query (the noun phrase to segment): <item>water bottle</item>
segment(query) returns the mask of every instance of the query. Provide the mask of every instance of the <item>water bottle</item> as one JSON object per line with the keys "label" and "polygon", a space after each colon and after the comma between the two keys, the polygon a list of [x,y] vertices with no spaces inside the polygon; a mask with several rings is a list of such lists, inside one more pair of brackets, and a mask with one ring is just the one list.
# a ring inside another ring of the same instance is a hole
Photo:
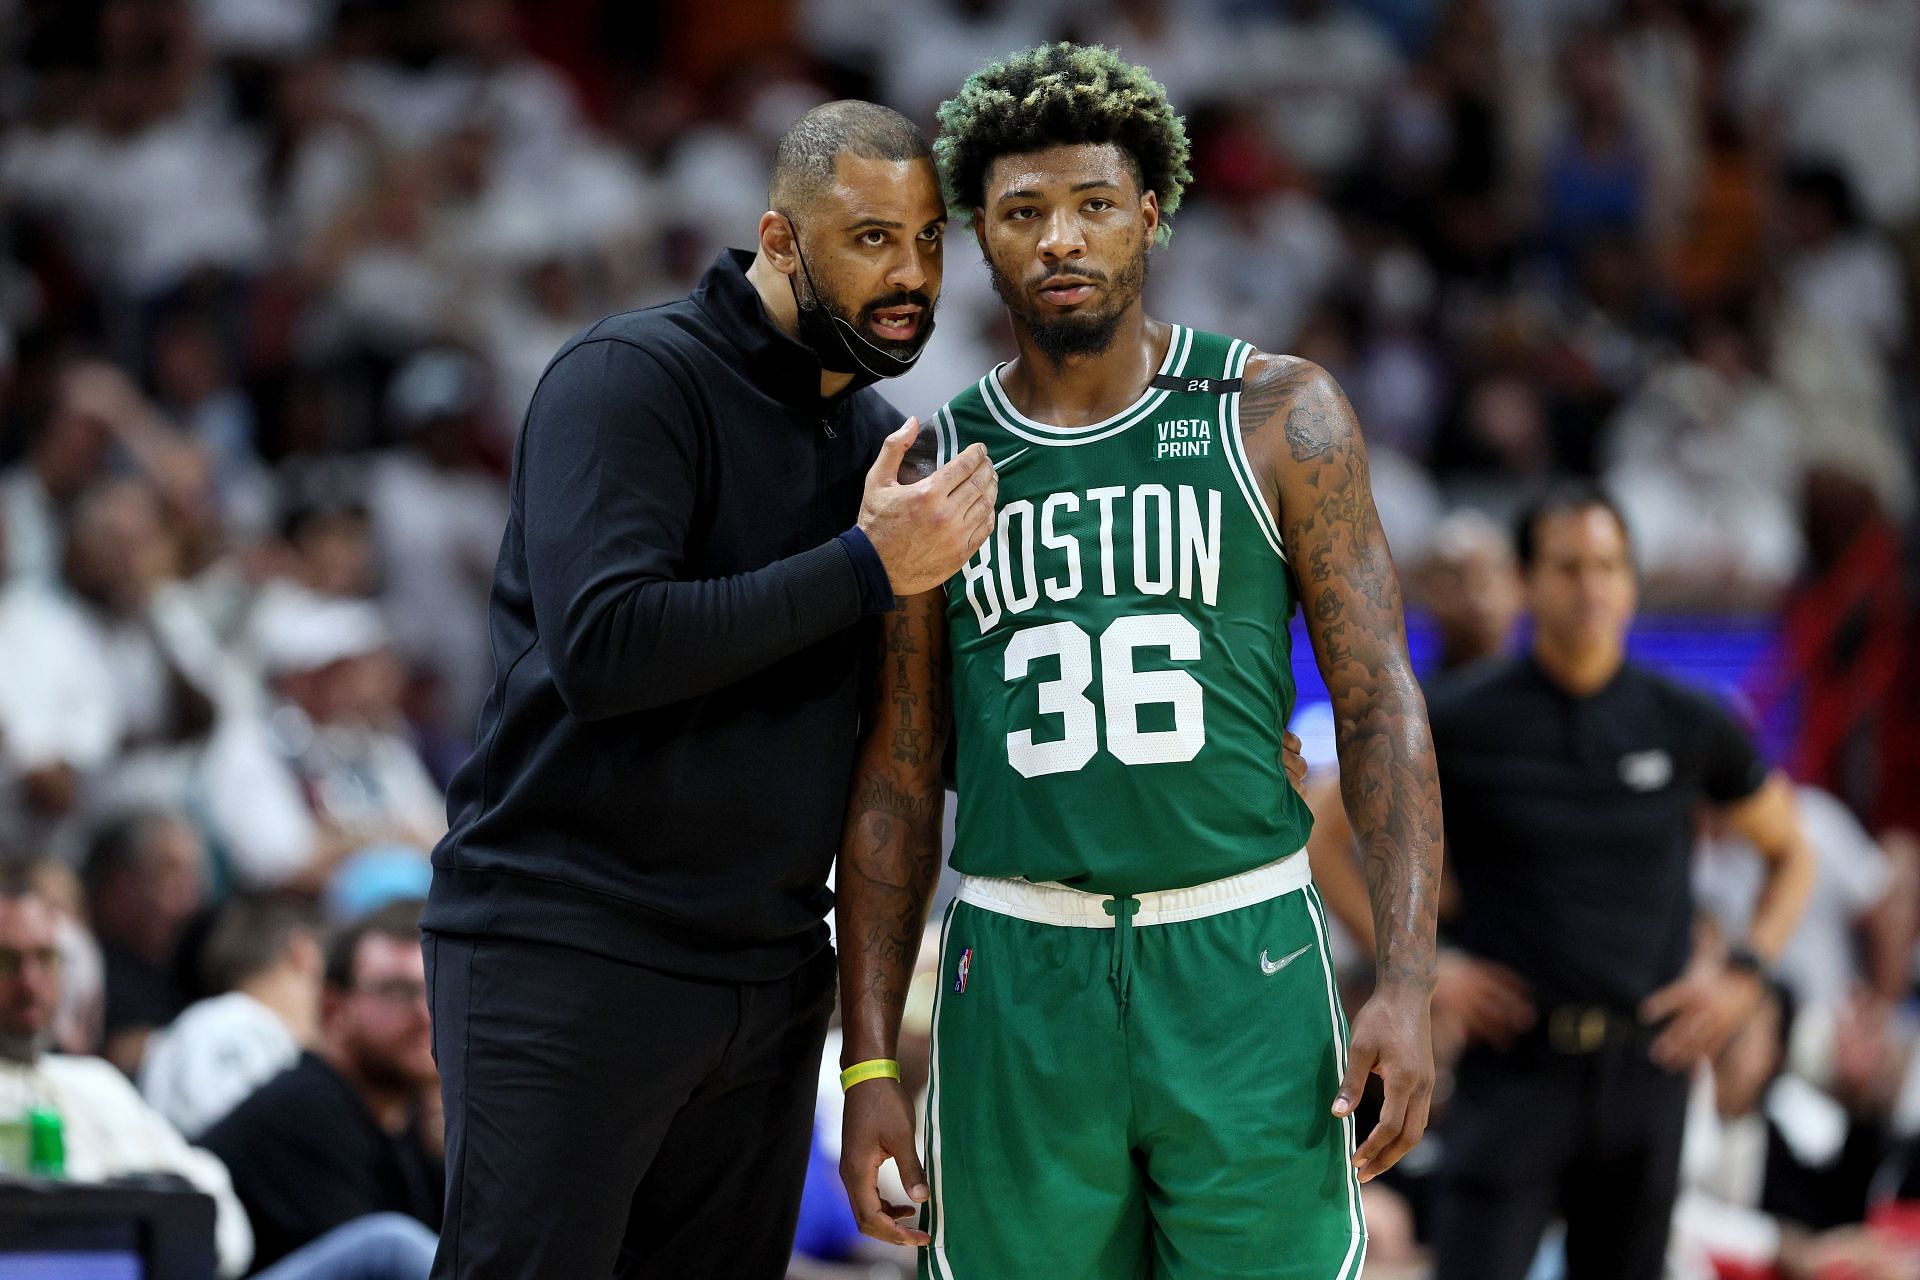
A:
{"label": "water bottle", "polygon": [[29,1111],[26,1118],[29,1137],[29,1170],[34,1177],[60,1179],[65,1177],[65,1161],[64,1126],[60,1114],[51,1107],[37,1106]]}

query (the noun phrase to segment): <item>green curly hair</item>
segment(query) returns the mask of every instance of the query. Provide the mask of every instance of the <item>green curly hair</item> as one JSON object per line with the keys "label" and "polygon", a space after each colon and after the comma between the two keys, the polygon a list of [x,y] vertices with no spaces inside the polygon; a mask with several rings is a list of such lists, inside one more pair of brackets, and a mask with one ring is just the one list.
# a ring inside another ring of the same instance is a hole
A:
{"label": "green curly hair", "polygon": [[1163,243],[1171,232],[1165,218],[1176,212],[1191,174],[1188,167],[1189,143],[1183,119],[1170,107],[1164,88],[1142,67],[1127,62],[1111,49],[1060,42],[1023,51],[977,70],[937,112],[942,132],[933,146],[948,205],[966,219],[983,204],[987,168],[1000,156],[1087,143],[1112,143],[1129,159],[1142,190],[1156,192],[1162,220],[1158,237]]}

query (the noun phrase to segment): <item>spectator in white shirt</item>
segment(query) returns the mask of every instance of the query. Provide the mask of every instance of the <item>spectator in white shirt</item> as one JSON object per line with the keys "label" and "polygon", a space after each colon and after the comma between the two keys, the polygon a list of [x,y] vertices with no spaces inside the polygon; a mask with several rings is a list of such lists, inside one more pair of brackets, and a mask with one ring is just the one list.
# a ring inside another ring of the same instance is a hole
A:
{"label": "spectator in white shirt", "polygon": [[57,911],[19,874],[0,879],[0,1115],[10,1117],[32,1106],[49,1106],[60,1114],[64,1131],[67,1178],[79,1182],[97,1182],[128,1174],[176,1173],[216,1201],[215,1237],[222,1276],[243,1273],[253,1254],[253,1233],[222,1162],[191,1145],[140,1097],[126,1077],[103,1059],[47,1052],[61,988]]}
{"label": "spectator in white shirt", "polygon": [[60,953],[61,993],[52,1025],[50,1048],[64,1053],[89,1054],[100,1043],[104,1008],[104,962],[97,942],[85,923],[87,916],[83,886],[72,868],[54,858],[45,856],[30,860],[19,872],[54,909],[58,918],[58,944]]}
{"label": "spectator in white shirt", "polygon": [[235,898],[222,907],[204,943],[201,965],[209,989],[218,993],[188,1007],[173,1023],[153,1036],[139,1075],[140,1089],[151,1105],[191,1139],[204,1132],[262,1084],[293,1064],[317,1033],[323,961],[318,921],[312,909],[294,898],[269,897]]}
{"label": "spectator in white shirt", "polygon": [[26,457],[0,477],[0,502],[4,502],[6,526],[4,565],[8,579],[31,578],[50,584],[58,577],[63,539],[61,528],[65,508],[88,486],[104,474],[113,440],[117,398],[110,373],[94,362],[82,362],[59,375],[53,405],[35,433]]}
{"label": "spectator in white shirt", "polygon": [[253,647],[279,701],[252,721],[224,726],[207,753],[204,794],[213,830],[242,881],[252,887],[320,890],[344,857],[374,845],[405,845],[423,857],[445,830],[444,799],[406,737],[397,704],[402,682],[380,613],[367,602],[317,596],[283,583],[264,593],[253,617]]}
{"label": "spectator in white shirt", "polygon": [[[78,610],[49,584],[32,575],[17,575],[0,585],[0,652],[8,657],[0,666],[0,846],[53,851],[76,841],[79,833],[63,831],[73,825],[82,780],[108,762],[121,740],[119,708],[112,694],[106,658]],[[0,512],[0,564],[5,563],[8,529]]]}
{"label": "spectator in white shirt", "polygon": [[1738,44],[1729,84],[1746,109],[1765,122],[1787,154],[1820,157],[1838,166],[1860,196],[1864,212],[1876,222],[1888,227],[1903,225],[1920,205],[1920,90],[1913,70],[1920,53],[1920,9],[1907,0],[1762,0],[1744,6],[1754,21]]}
{"label": "spectator in white shirt", "polygon": [[189,471],[198,476],[201,467],[191,445],[160,416],[123,370],[104,360],[83,357],[69,362],[56,373],[52,405],[33,433],[26,459],[0,475],[0,503],[6,510],[8,554],[4,562],[7,577],[32,576],[49,583],[59,575],[64,543],[62,525],[71,506],[83,493],[106,477],[115,465],[128,466],[171,494]]}
{"label": "spectator in white shirt", "polygon": [[210,75],[198,52],[190,4],[105,6],[98,19],[97,74],[88,85],[87,110],[10,129],[0,160],[11,198],[46,215],[64,233],[70,252],[96,281],[127,297],[153,300],[202,270],[247,272],[260,265],[267,245],[259,179],[259,155],[246,127],[220,109],[223,84]]}
{"label": "spectator in white shirt", "polygon": [[[123,734],[121,750],[165,750],[204,736],[212,727],[217,709],[202,681],[212,679],[181,653],[180,639],[156,607],[161,590],[175,570],[174,551],[153,486],[136,479],[115,479],[90,488],[75,504],[64,561],[64,581],[106,658]],[[189,653],[216,648],[209,635],[186,642]]]}
{"label": "spectator in white shirt", "polygon": [[[47,1052],[63,985],[57,909],[30,886],[27,870],[15,867],[0,874],[0,1117],[10,1118],[31,1107],[49,1107],[61,1114],[67,1179],[77,1182],[101,1182],[127,1175],[174,1174],[215,1200],[214,1243],[221,1277],[241,1276],[255,1257],[255,1233],[221,1159],[191,1144],[140,1097],[124,1075],[103,1059]],[[422,1224],[393,1213],[366,1215],[345,1223],[258,1274],[259,1280],[426,1280],[434,1249],[433,1233]]]}
{"label": "spectator in white shirt", "polygon": [[[1818,872],[1807,910],[1775,964],[1778,977],[1804,1009],[1832,1017],[1865,975],[1885,1000],[1895,1004],[1905,993],[1912,932],[1876,927],[1879,916],[1903,888],[1896,864],[1840,799],[1821,788],[1803,784],[1794,789],[1801,822],[1816,855]],[[1697,899],[1732,937],[1742,936],[1760,890],[1758,877],[1747,872],[1752,849],[1739,837],[1710,822],[1697,845],[1693,879]]]}

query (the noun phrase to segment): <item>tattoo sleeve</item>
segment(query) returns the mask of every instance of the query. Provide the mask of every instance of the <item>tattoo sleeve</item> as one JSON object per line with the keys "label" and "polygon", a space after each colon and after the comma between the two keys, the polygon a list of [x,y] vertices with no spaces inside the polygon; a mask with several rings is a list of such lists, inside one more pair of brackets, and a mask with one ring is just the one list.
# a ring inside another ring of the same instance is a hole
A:
{"label": "tattoo sleeve", "polygon": [[1343,801],[1362,851],[1374,921],[1379,982],[1432,986],[1442,830],[1439,789],[1425,705],[1408,657],[1398,580],[1371,494],[1364,443],[1348,401],[1328,375],[1310,362],[1263,356],[1253,364],[1241,404],[1242,436],[1274,504],[1285,548],[1300,586],[1307,625],[1335,715]]}
{"label": "tattoo sleeve", "polygon": [[843,1064],[895,1056],[899,1025],[940,861],[940,829],[944,793],[939,768],[950,726],[944,671],[946,636],[941,593],[936,589],[908,599],[885,618],[880,650],[868,689],[863,726],[836,873],[837,927],[844,1033]]}

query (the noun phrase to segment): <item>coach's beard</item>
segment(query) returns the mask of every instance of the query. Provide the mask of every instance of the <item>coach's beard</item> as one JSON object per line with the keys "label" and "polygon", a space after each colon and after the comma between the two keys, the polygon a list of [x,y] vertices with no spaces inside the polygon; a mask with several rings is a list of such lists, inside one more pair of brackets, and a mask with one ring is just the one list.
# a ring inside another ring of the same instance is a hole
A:
{"label": "coach's beard", "polygon": [[[1148,255],[1143,251],[1111,280],[1112,303],[1103,313],[1042,316],[1019,285],[989,261],[990,278],[996,293],[1013,314],[1024,324],[1038,350],[1057,368],[1072,357],[1098,355],[1110,349],[1123,316],[1141,296],[1148,269]],[[1048,274],[1082,277],[1099,284],[1109,279],[1099,272],[1065,269]]]}
{"label": "coach's beard", "polygon": [[[796,225],[794,241],[796,255],[809,288],[804,299],[792,274],[787,275],[797,310],[797,336],[828,372],[854,375],[854,387],[864,387],[882,379],[900,376],[915,366],[934,329],[934,304],[926,295],[916,292],[902,292],[874,300],[864,306],[856,322],[845,317],[824,295],[813,280],[801,249]],[[911,340],[891,341],[869,339],[861,329],[876,311],[902,305],[920,305],[924,310],[919,330]]]}

